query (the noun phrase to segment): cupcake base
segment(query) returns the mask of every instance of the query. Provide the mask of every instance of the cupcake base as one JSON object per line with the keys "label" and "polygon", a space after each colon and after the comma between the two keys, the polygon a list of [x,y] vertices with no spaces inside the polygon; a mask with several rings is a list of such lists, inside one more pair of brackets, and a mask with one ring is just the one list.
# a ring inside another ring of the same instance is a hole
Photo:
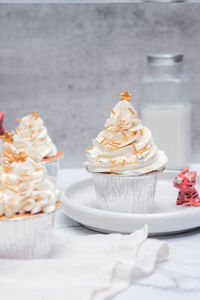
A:
{"label": "cupcake base", "polygon": [[53,227],[55,215],[56,210],[61,207],[61,202],[57,200],[56,208],[53,212],[47,213],[30,214],[30,213],[21,214],[17,214],[10,218],[4,216],[0,217],[0,257],[8,258],[29,259],[36,258],[40,258],[44,257],[48,255],[51,249],[52,241]]}
{"label": "cupcake base", "polygon": [[64,157],[64,153],[60,151],[59,150],[55,156],[47,157],[49,158],[44,158],[42,161],[42,163],[46,168],[49,175],[54,177],[56,179],[58,172],[60,164],[60,160]]}
{"label": "cupcake base", "polygon": [[154,207],[154,203],[156,188],[159,171],[143,175],[129,175],[131,176],[123,175],[111,174],[93,173],[93,177],[96,193],[97,199],[101,209],[115,212],[128,213],[149,213],[153,212]]}

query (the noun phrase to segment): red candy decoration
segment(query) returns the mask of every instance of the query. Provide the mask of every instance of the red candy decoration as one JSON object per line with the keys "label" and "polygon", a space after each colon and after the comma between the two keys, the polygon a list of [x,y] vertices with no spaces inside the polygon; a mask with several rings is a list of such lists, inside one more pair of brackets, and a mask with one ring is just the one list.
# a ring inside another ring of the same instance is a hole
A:
{"label": "red candy decoration", "polygon": [[0,135],[3,135],[5,130],[4,130],[3,126],[3,122],[5,114],[4,112],[0,112]]}
{"label": "red candy decoration", "polygon": [[191,171],[191,173],[187,167],[185,167],[177,176],[173,182],[174,188],[175,186],[178,190],[179,188],[179,192],[176,203],[178,205],[182,205],[183,203],[186,207],[193,206],[200,206],[200,201],[197,190],[195,189],[196,177],[196,173],[195,171]]}

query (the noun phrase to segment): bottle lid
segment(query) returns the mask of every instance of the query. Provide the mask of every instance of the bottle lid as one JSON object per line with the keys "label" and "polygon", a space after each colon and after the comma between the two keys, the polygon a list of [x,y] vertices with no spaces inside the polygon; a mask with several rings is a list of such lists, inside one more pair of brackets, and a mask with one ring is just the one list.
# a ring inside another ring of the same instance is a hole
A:
{"label": "bottle lid", "polygon": [[177,3],[182,2],[186,2],[189,0],[145,0],[142,2],[148,2],[152,3],[155,2],[170,3],[176,3],[179,2]]}
{"label": "bottle lid", "polygon": [[157,53],[153,54],[149,54],[147,55],[147,59],[149,64],[162,65],[169,65],[182,62],[183,61],[184,55],[182,54],[162,54]]}

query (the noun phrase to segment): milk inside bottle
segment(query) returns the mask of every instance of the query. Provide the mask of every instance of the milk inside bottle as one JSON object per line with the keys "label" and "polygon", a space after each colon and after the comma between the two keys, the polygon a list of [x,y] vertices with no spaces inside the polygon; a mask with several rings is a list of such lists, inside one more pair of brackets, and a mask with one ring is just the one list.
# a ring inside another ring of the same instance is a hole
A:
{"label": "milk inside bottle", "polygon": [[148,61],[146,73],[142,80],[141,99],[141,117],[144,125],[150,128],[155,141],[159,148],[163,149],[168,157],[169,160],[166,168],[175,169],[181,169],[189,162],[190,158],[191,131],[190,127],[191,117],[190,119],[191,111],[187,86],[187,81],[183,73],[183,55],[179,54],[152,54],[147,56]]}

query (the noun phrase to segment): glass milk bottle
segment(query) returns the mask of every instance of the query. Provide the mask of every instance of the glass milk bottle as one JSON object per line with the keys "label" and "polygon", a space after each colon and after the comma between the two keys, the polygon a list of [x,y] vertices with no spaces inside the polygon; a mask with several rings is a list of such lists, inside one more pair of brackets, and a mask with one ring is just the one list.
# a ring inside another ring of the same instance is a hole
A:
{"label": "glass milk bottle", "polygon": [[153,54],[147,56],[147,64],[146,73],[142,80],[141,99],[141,115],[143,124],[151,129],[154,140],[158,147],[165,152],[168,157],[168,161],[167,168],[172,169],[180,169],[184,167],[188,164],[190,152],[190,133],[190,104],[188,94],[188,90],[187,81],[183,73],[183,54]]}

